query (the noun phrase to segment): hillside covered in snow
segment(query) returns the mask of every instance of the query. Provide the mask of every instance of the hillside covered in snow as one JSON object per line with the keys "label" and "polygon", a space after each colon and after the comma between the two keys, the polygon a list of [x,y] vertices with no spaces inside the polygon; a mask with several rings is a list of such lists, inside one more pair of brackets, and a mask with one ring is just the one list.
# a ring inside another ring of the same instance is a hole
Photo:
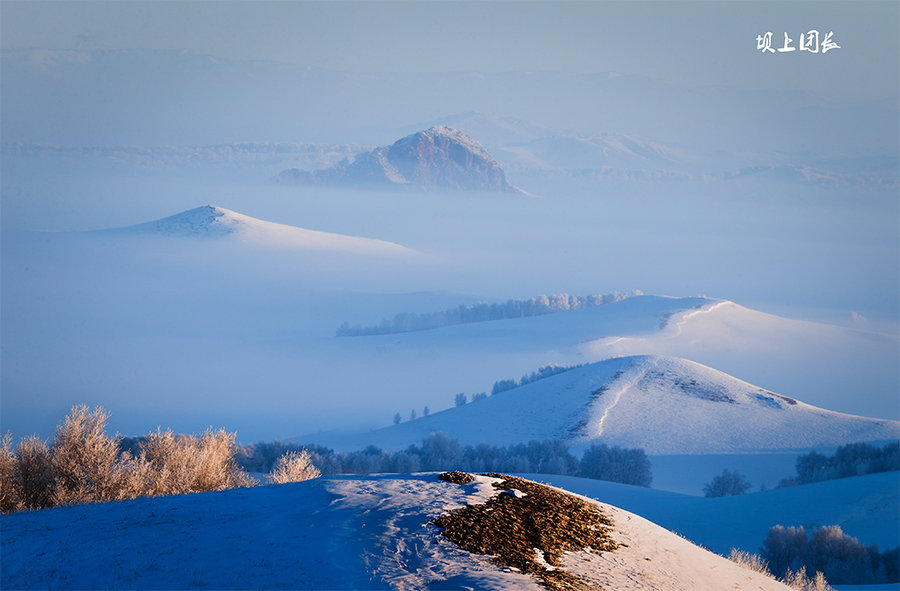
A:
{"label": "hillside covered in snow", "polygon": [[360,237],[317,231],[258,219],[217,206],[205,205],[157,220],[127,227],[95,232],[104,236],[153,236],[179,238],[210,238],[226,239],[251,244],[301,249],[305,250],[387,256],[415,256],[415,251],[391,242]]}
{"label": "hillside covered in snow", "polygon": [[672,357],[632,356],[594,363],[521,385],[481,400],[368,433],[330,438],[327,433],[305,438],[308,442],[333,446],[342,449],[361,449],[368,445],[398,450],[418,442],[433,432],[443,432],[465,444],[510,445],[534,440],[561,439],[579,448],[596,443],[643,449],[649,454],[709,454],[793,450],[840,445],[853,442],[886,440],[900,438],[900,422],[866,418],[824,410],[761,388],[696,363]]}
{"label": "hillside covered in snow", "polygon": [[352,476],[257,488],[19,513],[2,517],[4,566],[0,578],[3,588],[84,588],[179,589],[199,587],[222,588],[362,589],[543,589],[540,577],[564,575],[581,587],[631,590],[664,588],[671,591],[784,590],[786,586],[720,557],[628,511],[585,499],[589,511],[599,511],[610,524],[608,531],[615,550],[602,550],[579,547],[561,554],[555,567],[547,543],[535,531],[534,547],[520,548],[543,572],[529,575],[497,558],[468,552],[443,536],[434,519],[465,506],[504,505],[517,512],[528,506],[528,493],[500,486],[502,479],[479,476],[470,485],[440,481],[434,473],[414,475]]}

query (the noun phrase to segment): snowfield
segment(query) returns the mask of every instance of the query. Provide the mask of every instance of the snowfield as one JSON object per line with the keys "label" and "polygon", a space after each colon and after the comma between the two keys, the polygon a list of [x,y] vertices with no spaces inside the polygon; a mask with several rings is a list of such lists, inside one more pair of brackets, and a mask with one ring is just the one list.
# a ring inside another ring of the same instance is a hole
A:
{"label": "snowfield", "polygon": [[[123,588],[142,589],[230,588],[349,589],[542,589],[536,579],[490,563],[488,557],[469,554],[445,539],[429,521],[443,513],[467,504],[481,503],[500,491],[490,486],[491,479],[479,476],[473,484],[459,485],[439,481],[434,474],[332,477],[299,483],[222,492],[53,509],[2,516],[3,569],[0,584],[4,589],[68,588],[73,589]],[[600,509],[613,521],[612,535],[620,547],[616,551],[602,553],[572,552],[563,557],[564,568],[588,581],[615,590],[718,591],[724,589],[780,590],[788,588],[701,548],[632,513],[599,502]]]}
{"label": "snowfield", "polygon": [[531,440],[562,439],[579,449],[597,443],[644,449],[647,454],[712,454],[804,449],[863,441],[886,440],[900,438],[900,422],[846,415],[821,409],[752,385],[702,365],[677,358],[653,356],[638,356],[607,360],[566,371],[475,402],[407,422],[363,434],[344,436],[323,434],[307,436],[303,440],[344,450],[361,449],[369,445],[396,451],[418,443],[432,432],[445,432],[463,444],[490,443],[494,445],[525,443]]}

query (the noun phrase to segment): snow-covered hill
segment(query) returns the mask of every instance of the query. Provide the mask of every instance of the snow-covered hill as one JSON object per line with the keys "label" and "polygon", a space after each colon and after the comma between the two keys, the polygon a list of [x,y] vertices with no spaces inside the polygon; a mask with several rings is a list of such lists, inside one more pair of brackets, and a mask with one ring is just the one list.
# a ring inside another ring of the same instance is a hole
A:
{"label": "snow-covered hill", "polygon": [[478,190],[516,192],[521,192],[508,183],[501,167],[479,143],[457,130],[442,125],[412,134],[398,140],[391,145],[358,155],[352,162],[346,161],[327,169],[312,171],[293,169],[283,171],[277,178],[278,182],[311,185],[382,187],[403,186],[430,189]]}
{"label": "snow-covered hill", "polygon": [[643,449],[649,454],[684,454],[727,453],[798,449],[838,445],[859,441],[887,440],[900,437],[900,422],[860,417],[824,410],[766,390],[694,362],[671,357],[635,356],[598,362],[520,386],[479,401],[358,436],[314,436],[306,440],[343,449],[360,449],[370,444],[389,449],[400,449],[418,442],[432,432],[444,432],[466,444],[506,445],[546,439],[563,439],[578,447],[598,443]]}
{"label": "snow-covered hill", "polygon": [[261,220],[220,207],[206,205],[150,222],[127,227],[97,232],[104,235],[147,235],[200,238],[228,238],[254,244],[300,248],[310,250],[389,256],[414,256],[415,251],[395,243],[374,239],[317,231]]}
{"label": "snow-covered hill", "polygon": [[770,527],[779,524],[785,526],[804,526],[808,530],[829,525],[839,525],[846,534],[856,538],[866,545],[876,544],[883,550],[900,546],[900,473],[896,471],[821,482],[806,485],[773,489],[734,496],[710,498],[578,477],[544,474],[523,476],[602,501],[642,516],[717,553],[727,554],[732,546],[756,554]]}
{"label": "snow-covered hill", "polygon": [[[480,504],[502,492],[491,485],[497,480],[480,476],[471,484],[460,485],[438,480],[435,474],[331,478],[277,486],[45,510],[3,516],[1,587],[9,589],[80,588],[184,589],[189,588],[390,589],[542,589],[538,579],[491,562],[488,557],[469,553],[444,538],[431,520],[463,505]],[[781,590],[787,587],[718,556],[630,512],[599,502],[595,506],[612,521],[610,535],[619,547],[612,551],[572,551],[561,556],[563,568],[586,583],[616,590],[657,589],[695,591],[730,589]]]}

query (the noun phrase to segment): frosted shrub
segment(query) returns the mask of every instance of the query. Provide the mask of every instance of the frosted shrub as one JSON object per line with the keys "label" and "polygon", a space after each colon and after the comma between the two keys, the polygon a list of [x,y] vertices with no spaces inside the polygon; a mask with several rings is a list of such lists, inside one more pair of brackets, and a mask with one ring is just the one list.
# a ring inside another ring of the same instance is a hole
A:
{"label": "frosted shrub", "polygon": [[108,437],[105,431],[108,415],[100,406],[91,411],[84,404],[72,408],[69,414],[57,428],[55,437],[50,449],[53,469],[56,479],[54,498],[55,504],[83,503],[116,500],[120,498],[119,489],[125,475],[117,469],[118,447],[117,441]]}
{"label": "frosted shrub", "polygon": [[276,483],[298,482],[313,479],[321,476],[321,472],[312,464],[310,453],[304,449],[299,451],[290,451],[278,458],[272,471],[268,477],[271,482]]}
{"label": "frosted shrub", "polygon": [[194,484],[194,491],[206,491],[221,490],[238,487],[249,486],[253,483],[252,479],[239,468],[234,458],[236,452],[235,433],[229,433],[223,429],[216,431],[208,428],[194,444],[196,455],[196,468]]}
{"label": "frosted shrub", "polygon": [[145,475],[149,495],[164,495],[221,490],[252,485],[252,479],[239,468],[235,460],[236,451],[235,436],[222,429],[215,431],[209,429],[199,437],[174,434],[170,431],[151,433],[140,446],[141,451],[134,468]]}
{"label": "frosted shrub", "polygon": [[132,449],[123,451],[119,439],[107,437],[105,430],[108,414],[99,407],[93,410],[76,405],[57,430],[50,448],[36,436],[24,438],[16,449],[12,450],[12,437],[8,434],[0,440],[0,511],[7,512],[25,509],[35,509],[57,505],[121,500],[144,496],[152,496],[216,490],[252,485],[256,482],[238,467],[234,456],[238,449],[234,435],[222,430],[208,430],[199,437],[179,435],[158,431],[143,438],[126,442]]}
{"label": "frosted shrub", "polygon": [[826,581],[824,575],[821,571],[816,571],[814,578],[809,578],[806,573],[805,566],[800,568],[796,573],[789,569],[786,573],[783,582],[789,586],[800,591],[835,591]]}
{"label": "frosted shrub", "polygon": [[21,508],[35,509],[53,505],[56,486],[54,471],[49,450],[46,444],[36,436],[33,435],[22,440],[15,454],[15,481],[21,495]]}
{"label": "frosted shrub", "polygon": [[[818,570],[813,578],[807,577],[805,565],[795,572],[788,568],[783,578],[777,580],[799,591],[835,591],[826,581],[823,573]],[[766,561],[758,555],[749,553],[732,547],[728,559],[743,567],[768,576],[775,578],[770,572]]]}
{"label": "frosted shrub", "polygon": [[15,455],[12,449],[12,437],[10,433],[6,433],[0,441],[0,512],[5,513],[21,509],[23,504],[21,487],[16,476],[16,460]]}
{"label": "frosted shrub", "polygon": [[736,548],[732,548],[728,557],[729,560],[753,571],[771,576],[768,567],[768,563],[758,555],[743,551]]}

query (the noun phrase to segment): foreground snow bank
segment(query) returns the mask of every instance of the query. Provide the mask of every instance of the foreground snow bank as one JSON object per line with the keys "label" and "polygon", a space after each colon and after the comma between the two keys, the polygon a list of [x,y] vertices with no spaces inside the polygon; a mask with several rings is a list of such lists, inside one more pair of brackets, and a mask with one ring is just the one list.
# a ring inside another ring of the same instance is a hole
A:
{"label": "foreground snow bank", "polygon": [[[439,481],[434,474],[333,477],[298,483],[165,498],[141,499],[119,503],[60,508],[2,516],[2,571],[0,587],[7,589],[54,588],[198,588],[383,589],[541,589],[536,579],[492,564],[486,557],[470,554],[444,539],[430,520],[462,505],[482,503],[498,492],[485,476],[466,486]],[[640,589],[787,589],[782,584],[742,568],[628,512],[601,503],[601,509],[613,518],[612,534],[621,548],[611,553],[568,553],[562,557],[565,567],[582,578],[617,590]]]}

